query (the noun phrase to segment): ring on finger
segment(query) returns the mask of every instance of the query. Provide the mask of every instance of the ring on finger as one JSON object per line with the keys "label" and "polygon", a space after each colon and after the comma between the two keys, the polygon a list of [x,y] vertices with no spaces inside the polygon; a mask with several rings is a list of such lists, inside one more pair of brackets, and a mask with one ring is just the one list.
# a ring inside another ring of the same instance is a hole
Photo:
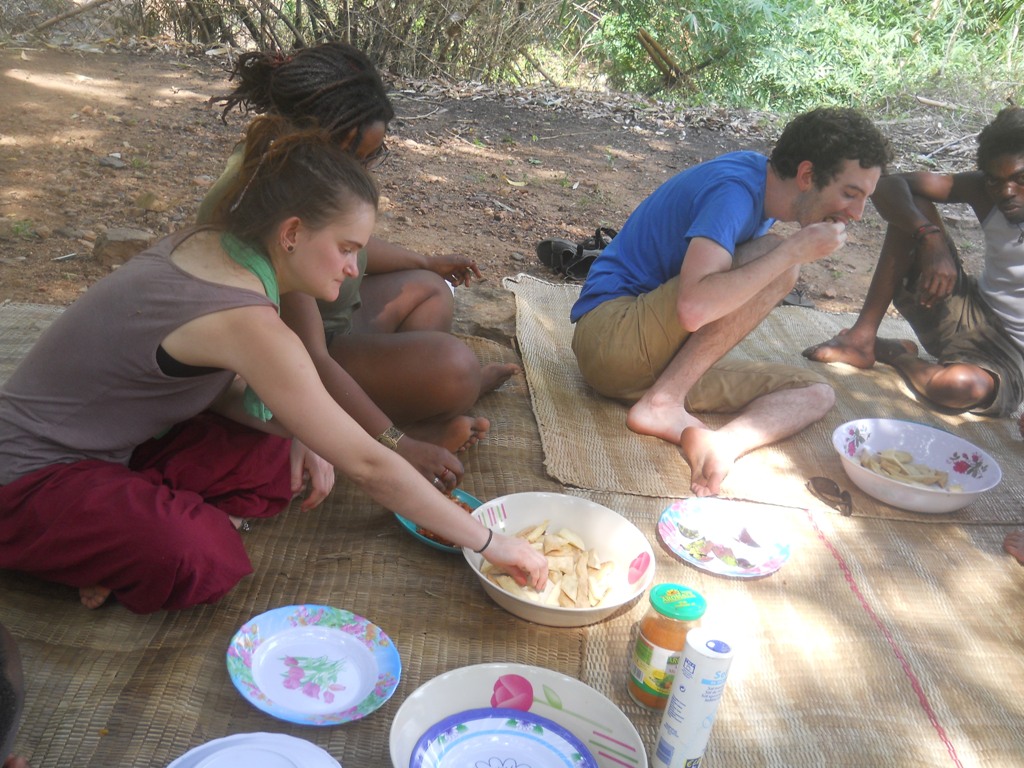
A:
{"label": "ring on finger", "polygon": [[441,477],[435,477],[433,481],[432,481],[434,486],[440,488],[444,485],[443,484],[440,478]]}

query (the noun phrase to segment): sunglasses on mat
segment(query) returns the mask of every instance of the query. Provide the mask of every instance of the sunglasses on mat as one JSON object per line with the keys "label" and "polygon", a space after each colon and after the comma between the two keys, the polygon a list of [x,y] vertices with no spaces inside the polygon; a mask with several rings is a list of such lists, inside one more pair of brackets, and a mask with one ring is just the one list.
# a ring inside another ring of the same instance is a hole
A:
{"label": "sunglasses on mat", "polygon": [[849,491],[841,489],[836,482],[826,477],[812,477],[806,484],[807,489],[817,498],[844,516],[851,516],[853,509],[852,497]]}

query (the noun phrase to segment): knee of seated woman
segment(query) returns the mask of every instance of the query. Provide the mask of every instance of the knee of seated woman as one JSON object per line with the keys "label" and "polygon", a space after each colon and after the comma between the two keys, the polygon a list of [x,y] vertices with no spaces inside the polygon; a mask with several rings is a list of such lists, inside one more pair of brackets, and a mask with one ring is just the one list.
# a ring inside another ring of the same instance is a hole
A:
{"label": "knee of seated woman", "polygon": [[470,398],[470,405],[477,399],[482,381],[482,369],[480,361],[469,347],[455,336],[447,335],[438,349],[435,358],[440,381],[437,383],[451,393],[450,399],[461,399]]}
{"label": "knee of seated woman", "polygon": [[451,284],[447,280],[436,273],[426,269],[417,269],[410,274],[410,281],[415,288],[426,296],[454,302],[454,294]]}

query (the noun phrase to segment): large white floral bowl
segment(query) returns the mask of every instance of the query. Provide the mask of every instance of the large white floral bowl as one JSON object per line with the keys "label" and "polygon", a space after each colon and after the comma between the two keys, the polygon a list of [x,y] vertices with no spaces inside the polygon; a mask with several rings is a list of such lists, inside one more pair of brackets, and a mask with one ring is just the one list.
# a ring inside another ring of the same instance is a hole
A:
{"label": "large white floral bowl", "polygon": [[589,625],[605,619],[644,593],[654,577],[654,552],[646,536],[623,516],[608,508],[586,499],[563,494],[540,492],[525,492],[498,497],[474,510],[472,514],[486,526],[496,531],[513,535],[528,527],[548,521],[550,531],[568,529],[579,535],[587,549],[595,549],[601,560],[615,563],[611,578],[611,590],[598,605],[591,607],[565,607],[550,605],[515,595],[501,588],[488,579],[480,569],[485,559],[468,548],[463,549],[464,555],[487,593],[496,603],[514,615],[538,624],[559,627],[575,627]]}
{"label": "large white floral bowl", "polygon": [[599,768],[648,768],[646,749],[635,727],[621,710],[609,699],[584,683],[549,669],[521,664],[491,663],[463,667],[442,674],[425,683],[408,696],[397,712],[391,726],[389,743],[392,768],[409,768],[417,742],[437,723],[458,713],[490,707],[503,711],[516,710],[552,721],[568,731],[586,746]]}
{"label": "large white floral bowl", "polygon": [[[832,443],[850,480],[864,492],[883,502],[899,508],[920,513],[941,514],[962,509],[1001,482],[1001,470],[996,460],[979,447],[952,433],[914,422],[880,418],[854,420],[841,425],[833,432]],[[912,455],[914,463],[925,465],[932,469],[948,472],[950,486],[955,486],[958,491],[900,481],[871,470],[861,465],[861,454],[866,451],[876,454],[889,449],[903,450]]]}

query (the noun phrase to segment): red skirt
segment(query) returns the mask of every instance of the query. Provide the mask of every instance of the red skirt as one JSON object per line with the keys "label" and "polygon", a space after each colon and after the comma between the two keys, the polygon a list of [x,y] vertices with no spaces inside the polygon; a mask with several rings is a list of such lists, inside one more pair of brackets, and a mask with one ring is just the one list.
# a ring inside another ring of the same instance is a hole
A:
{"label": "red skirt", "polygon": [[174,428],[166,435],[137,447],[127,467],[94,459],[42,468],[0,488],[0,568],[20,571],[76,588],[98,585],[110,589],[119,602],[133,612],[148,613],[163,609],[180,609],[218,600],[253,570],[240,536],[228,517],[271,517],[290,503],[290,440],[249,429],[222,417],[205,413]]}

